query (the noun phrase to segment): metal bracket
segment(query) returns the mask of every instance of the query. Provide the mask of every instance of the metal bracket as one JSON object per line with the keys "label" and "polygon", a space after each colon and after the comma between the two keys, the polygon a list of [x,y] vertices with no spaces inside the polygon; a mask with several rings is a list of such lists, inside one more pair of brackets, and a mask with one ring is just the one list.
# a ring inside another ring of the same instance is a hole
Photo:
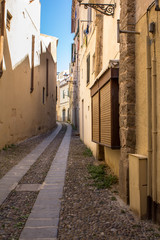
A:
{"label": "metal bracket", "polygon": [[135,31],[121,30],[120,29],[120,21],[118,18],[117,23],[117,43],[120,43],[120,33],[134,34],[136,34],[140,35],[140,32]]}
{"label": "metal bracket", "polygon": [[155,0],[155,11],[160,11],[160,9],[159,5],[158,0]]}
{"label": "metal bracket", "polygon": [[87,9],[89,7],[90,7],[103,14],[109,16],[113,16],[114,14],[115,9],[116,5],[117,4],[106,4],[90,3],[82,3],[82,0],[78,0],[80,6],[81,5],[85,5],[83,6]]}

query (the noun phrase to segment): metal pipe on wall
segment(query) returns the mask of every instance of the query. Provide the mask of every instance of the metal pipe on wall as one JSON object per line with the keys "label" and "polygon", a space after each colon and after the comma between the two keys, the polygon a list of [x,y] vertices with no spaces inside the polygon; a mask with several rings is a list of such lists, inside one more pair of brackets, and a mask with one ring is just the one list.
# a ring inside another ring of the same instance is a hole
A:
{"label": "metal pipe on wall", "polygon": [[[155,39],[149,37],[149,18],[148,14],[150,10],[154,4],[154,1],[149,7],[147,10],[147,88],[148,120],[148,173],[147,171],[148,177],[148,184],[147,182],[148,187],[147,191],[148,203],[148,218],[152,218],[155,222],[156,221],[156,217],[157,195],[157,91],[156,87],[157,87],[156,65],[156,46]],[[153,45],[153,54],[151,54],[151,45]],[[153,55],[152,62],[151,61],[151,55]]]}
{"label": "metal pipe on wall", "polygon": [[[153,43],[154,52],[153,50],[152,68],[152,142],[153,146],[152,163],[152,195],[153,201],[155,204],[156,206],[157,200],[157,85],[156,66],[156,51],[155,40],[154,38]],[[156,220],[156,208],[155,206],[153,214],[154,220]]]}
{"label": "metal pipe on wall", "polygon": [[147,182],[147,195],[148,199],[147,200],[148,210],[147,210],[149,220],[151,217],[151,211],[150,207],[151,205],[152,187],[152,116],[151,114],[152,110],[152,106],[151,89],[151,45],[151,41],[148,35],[146,38],[147,47],[146,51],[147,55],[147,92],[147,103],[148,117],[147,115],[148,123],[148,127],[147,131],[148,135],[148,158],[147,177],[148,175]]}

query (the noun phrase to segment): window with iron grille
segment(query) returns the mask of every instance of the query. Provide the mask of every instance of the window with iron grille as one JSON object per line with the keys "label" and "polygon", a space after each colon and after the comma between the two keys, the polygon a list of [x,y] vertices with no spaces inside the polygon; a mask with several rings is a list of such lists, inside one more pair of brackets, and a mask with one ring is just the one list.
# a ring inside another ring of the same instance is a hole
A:
{"label": "window with iron grille", "polygon": [[87,57],[87,86],[89,84],[90,80],[90,53]]}

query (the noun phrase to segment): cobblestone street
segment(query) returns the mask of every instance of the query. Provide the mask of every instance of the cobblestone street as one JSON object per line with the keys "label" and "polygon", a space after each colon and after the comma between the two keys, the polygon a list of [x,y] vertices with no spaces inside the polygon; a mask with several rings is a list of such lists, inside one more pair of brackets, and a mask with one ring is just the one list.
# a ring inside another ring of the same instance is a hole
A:
{"label": "cobblestone street", "polygon": [[[135,240],[156,240],[160,239],[160,227],[149,221],[142,221],[137,218],[122,201],[119,197],[118,188],[118,183],[114,184],[110,189],[98,189],[95,185],[88,171],[88,166],[92,165],[97,163],[77,134],[73,129],[71,134],[71,126],[64,124],[58,124],[58,127],[52,133],[34,138],[15,146],[11,149],[5,149],[0,152],[0,165],[3,170],[0,181],[0,240],[25,240],[27,239],[32,240],[36,239],[47,240]],[[110,170],[107,168],[105,173],[110,174]],[[2,184],[5,184],[5,192]],[[19,172],[17,166],[21,167]],[[9,180],[10,185],[6,185]],[[11,159],[6,163],[7,159]]]}

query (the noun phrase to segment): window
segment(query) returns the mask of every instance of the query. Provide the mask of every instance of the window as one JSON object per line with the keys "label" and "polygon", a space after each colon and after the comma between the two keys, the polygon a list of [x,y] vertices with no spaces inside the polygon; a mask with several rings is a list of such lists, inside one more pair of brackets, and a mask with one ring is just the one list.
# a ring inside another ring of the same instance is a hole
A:
{"label": "window", "polygon": [[42,101],[44,105],[45,103],[45,88],[43,86],[43,96]]}
{"label": "window", "polygon": [[50,60],[46,59],[46,95],[48,98],[48,75],[49,65],[49,61]]}
{"label": "window", "polygon": [[88,11],[87,16],[88,23],[89,25],[92,21],[92,8],[88,7]]}
{"label": "window", "polygon": [[30,93],[32,93],[34,89],[34,58],[35,44],[35,37],[36,36],[32,35],[32,50],[31,57],[32,55],[31,64],[31,84]]}
{"label": "window", "polygon": [[71,56],[71,61],[72,63],[76,62],[76,46],[73,42],[72,46],[71,51],[72,49]]}
{"label": "window", "polygon": [[7,11],[7,16],[6,23],[6,27],[10,32],[10,28],[12,16],[8,10]]}
{"label": "window", "polygon": [[[56,103],[58,99],[58,93],[57,92],[58,90],[56,85]],[[52,96],[53,98],[53,93]]]}
{"label": "window", "polygon": [[92,57],[92,75],[95,71],[95,52]]}
{"label": "window", "polygon": [[90,53],[87,57],[87,86],[89,84],[90,80]]}
{"label": "window", "polygon": [[65,90],[63,90],[63,100],[65,97]]}
{"label": "window", "polygon": [[84,26],[82,24],[81,31],[81,48],[83,46],[84,40]]}

